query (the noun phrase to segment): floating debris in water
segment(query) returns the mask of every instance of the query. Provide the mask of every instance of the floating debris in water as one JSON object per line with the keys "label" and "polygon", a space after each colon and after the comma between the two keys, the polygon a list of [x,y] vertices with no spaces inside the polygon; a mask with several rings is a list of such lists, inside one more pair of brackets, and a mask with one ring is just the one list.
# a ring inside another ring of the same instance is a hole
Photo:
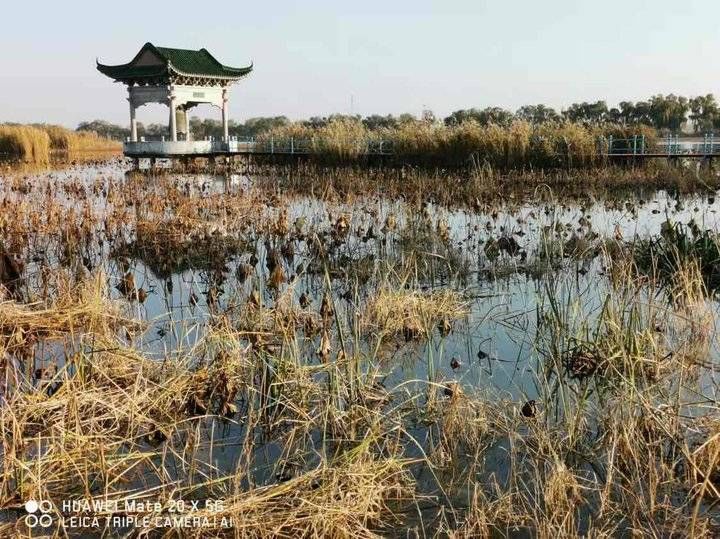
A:
{"label": "floating debris in water", "polygon": [[530,400],[522,405],[521,411],[522,415],[527,418],[534,418],[537,414],[538,409],[537,404],[535,400]]}
{"label": "floating debris in water", "polygon": [[324,321],[328,321],[332,317],[334,312],[331,304],[331,300],[329,295],[327,291],[326,291],[323,296],[320,309],[320,314]]}
{"label": "floating debris in water", "polygon": [[16,299],[19,298],[19,289],[21,284],[24,267],[22,263],[17,261],[15,258],[3,250],[0,256],[0,284],[7,290],[11,297]]}
{"label": "floating debris in water", "polygon": [[145,289],[141,287],[137,291],[137,298],[138,302],[143,303],[146,301],[148,294]]}
{"label": "floating debris in water", "polygon": [[317,353],[318,357],[325,363],[329,362],[330,356],[332,350],[332,346],[328,330],[327,329],[323,331],[320,343]]}
{"label": "floating debris in water", "polygon": [[566,362],[567,368],[571,376],[578,379],[586,378],[593,375],[600,365],[601,361],[597,353],[585,347],[581,346],[571,352]]}
{"label": "floating debris in water", "polygon": [[338,236],[345,236],[349,230],[349,222],[347,216],[343,214],[337,219],[333,226],[335,234]]}
{"label": "floating debris in water", "polygon": [[443,318],[438,325],[438,328],[441,336],[446,337],[451,333],[452,329],[452,325],[450,321],[446,318]]}
{"label": "floating debris in water", "polygon": [[134,276],[129,270],[122,278],[119,283],[116,287],[119,292],[125,296],[130,299],[134,298],[136,295],[136,288]]}
{"label": "floating debris in water", "polygon": [[444,396],[452,398],[455,398],[462,394],[462,390],[458,382],[452,381],[448,382],[444,385],[443,392]]}
{"label": "floating debris in water", "polygon": [[236,274],[238,280],[242,283],[246,281],[254,272],[254,266],[247,264],[241,264],[237,267]]}
{"label": "floating debris in water", "polygon": [[278,290],[285,281],[285,274],[282,265],[276,265],[271,274],[268,282],[268,286],[274,290]]}

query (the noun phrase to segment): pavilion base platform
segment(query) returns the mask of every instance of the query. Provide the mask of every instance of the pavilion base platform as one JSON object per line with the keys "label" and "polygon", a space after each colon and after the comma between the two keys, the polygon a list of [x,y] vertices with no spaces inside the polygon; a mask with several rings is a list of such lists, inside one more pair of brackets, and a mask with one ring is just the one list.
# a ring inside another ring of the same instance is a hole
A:
{"label": "pavilion base platform", "polygon": [[128,141],[123,144],[123,155],[132,159],[136,169],[140,168],[141,159],[148,160],[150,169],[155,169],[157,160],[169,160],[171,168],[177,168],[186,169],[191,163],[195,163],[197,159],[205,159],[208,165],[214,168],[219,162],[227,166],[233,161],[235,156],[249,155],[254,153],[255,147],[254,142],[228,141],[142,141],[136,142]]}
{"label": "pavilion base platform", "polygon": [[128,141],[123,143],[123,152],[126,157],[135,158],[184,158],[229,156],[256,153],[256,146],[254,142],[236,141],[211,141],[144,141],[136,142]]}

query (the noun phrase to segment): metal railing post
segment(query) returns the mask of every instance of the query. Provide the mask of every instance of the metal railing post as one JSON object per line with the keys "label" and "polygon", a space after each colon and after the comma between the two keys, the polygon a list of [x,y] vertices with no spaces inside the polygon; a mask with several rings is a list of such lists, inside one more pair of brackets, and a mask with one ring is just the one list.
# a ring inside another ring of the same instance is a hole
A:
{"label": "metal railing post", "polygon": [[290,142],[290,153],[293,154],[294,154],[294,137],[291,137]]}
{"label": "metal railing post", "polygon": [[271,150],[271,154],[275,153],[274,152],[274,136],[275,135],[271,136],[271,142],[270,140]]}

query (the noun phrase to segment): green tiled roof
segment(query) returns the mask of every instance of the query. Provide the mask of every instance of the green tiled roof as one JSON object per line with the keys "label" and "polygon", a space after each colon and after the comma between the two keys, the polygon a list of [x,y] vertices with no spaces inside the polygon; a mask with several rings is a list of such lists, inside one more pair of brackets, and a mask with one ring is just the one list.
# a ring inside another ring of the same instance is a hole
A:
{"label": "green tiled roof", "polygon": [[[150,43],[146,43],[132,61],[126,64],[111,66],[98,63],[96,68],[104,74],[118,81],[129,82],[152,79],[167,78],[173,74],[224,79],[239,79],[252,71],[253,66],[238,68],[223,65],[210,54],[206,49],[194,50],[160,47],[156,47]],[[148,50],[155,54],[162,61],[156,65],[137,65],[138,60]]]}

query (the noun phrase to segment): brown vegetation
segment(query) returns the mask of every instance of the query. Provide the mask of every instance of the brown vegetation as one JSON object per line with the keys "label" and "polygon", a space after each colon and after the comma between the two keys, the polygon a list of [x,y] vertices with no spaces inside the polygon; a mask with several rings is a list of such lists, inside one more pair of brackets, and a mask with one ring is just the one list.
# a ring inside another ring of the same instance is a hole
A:
{"label": "brown vegetation", "polygon": [[24,125],[5,124],[0,126],[0,158],[8,158],[30,163],[45,164],[50,161],[51,151],[60,151],[68,153],[118,151],[121,147],[119,142],[103,138],[94,133],[86,132],[75,132],[59,126],[40,124],[30,126]]}
{"label": "brown vegetation", "polygon": [[491,124],[486,125],[470,120],[454,125],[414,121],[401,124],[396,127],[368,130],[360,120],[341,118],[316,128],[298,123],[277,127],[259,136],[260,142],[267,142],[271,139],[277,144],[284,144],[292,137],[298,143],[309,142],[311,151],[316,157],[345,162],[361,159],[370,145],[378,149],[381,141],[392,151],[391,162],[418,165],[455,167],[486,166],[496,169],[516,169],[586,168],[604,163],[602,153],[608,148],[604,137],[613,136],[616,140],[643,134],[650,149],[655,143],[656,137],[655,129],[645,126],[624,127],[615,125],[600,126],[568,122],[552,122],[536,125],[518,119],[507,126]]}

